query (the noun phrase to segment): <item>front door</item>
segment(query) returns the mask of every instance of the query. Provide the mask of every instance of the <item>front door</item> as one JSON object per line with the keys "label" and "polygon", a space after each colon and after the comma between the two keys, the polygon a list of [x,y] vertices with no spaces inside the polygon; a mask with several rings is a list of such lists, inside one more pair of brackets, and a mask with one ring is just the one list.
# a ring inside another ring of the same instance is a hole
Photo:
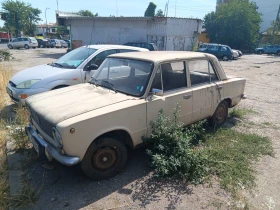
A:
{"label": "front door", "polygon": [[147,101],[147,119],[148,135],[150,135],[152,130],[151,131],[150,122],[157,119],[158,114],[161,109],[163,110],[165,115],[172,118],[177,104],[180,106],[179,121],[183,122],[186,125],[190,124],[192,120],[192,101],[193,99],[192,94],[192,90],[188,87],[187,80],[186,67],[185,62],[181,61],[180,62],[168,63],[161,64],[156,74],[153,79],[153,82],[151,87],[150,92],[161,92],[161,95],[154,95],[152,99]]}

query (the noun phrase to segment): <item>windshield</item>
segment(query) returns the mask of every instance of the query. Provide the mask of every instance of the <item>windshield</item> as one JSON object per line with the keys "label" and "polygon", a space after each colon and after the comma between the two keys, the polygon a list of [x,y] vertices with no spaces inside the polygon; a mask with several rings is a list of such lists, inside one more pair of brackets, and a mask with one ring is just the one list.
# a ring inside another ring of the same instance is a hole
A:
{"label": "windshield", "polygon": [[67,68],[74,69],[76,68],[85,60],[91,55],[98,50],[91,48],[81,47],[71,51],[60,58],[53,64],[51,65],[55,65],[62,68]]}
{"label": "windshield", "polygon": [[111,89],[117,92],[121,92],[130,95],[139,97],[142,96],[145,92],[151,73],[153,69],[153,63],[145,61],[135,60],[130,59],[112,58],[107,58],[102,64],[90,82],[91,83]]}

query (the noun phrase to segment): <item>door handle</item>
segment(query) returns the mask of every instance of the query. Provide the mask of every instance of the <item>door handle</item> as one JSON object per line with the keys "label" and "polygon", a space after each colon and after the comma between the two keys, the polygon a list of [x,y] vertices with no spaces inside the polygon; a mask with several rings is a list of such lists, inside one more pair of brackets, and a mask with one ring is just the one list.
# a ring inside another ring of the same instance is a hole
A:
{"label": "door handle", "polygon": [[184,97],[182,98],[186,99],[186,100],[191,98],[192,96],[192,94],[187,94],[182,96]]}
{"label": "door handle", "polygon": [[221,85],[217,85],[217,89],[220,90],[224,87]]}

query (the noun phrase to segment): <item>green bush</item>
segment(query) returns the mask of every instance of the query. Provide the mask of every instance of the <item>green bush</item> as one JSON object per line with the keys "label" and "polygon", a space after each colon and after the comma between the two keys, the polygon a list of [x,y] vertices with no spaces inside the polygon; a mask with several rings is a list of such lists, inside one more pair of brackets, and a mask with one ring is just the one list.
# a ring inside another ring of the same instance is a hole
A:
{"label": "green bush", "polygon": [[203,126],[204,122],[200,122],[192,125],[186,128],[183,128],[183,124],[178,121],[179,106],[177,106],[173,114],[173,118],[171,119],[163,114],[163,110],[160,111],[156,120],[151,122],[152,132],[151,137],[142,139],[145,141],[143,142],[151,143],[151,149],[146,150],[150,160],[150,165],[156,169],[155,171],[157,176],[164,177],[177,176],[192,183],[197,184],[202,182],[204,176],[208,170],[207,167],[207,158],[198,147],[194,148],[191,142],[198,142],[198,140],[204,132]]}
{"label": "green bush", "polygon": [[12,55],[9,51],[5,50],[0,50],[0,58],[5,61],[7,61],[11,60],[12,56]]}

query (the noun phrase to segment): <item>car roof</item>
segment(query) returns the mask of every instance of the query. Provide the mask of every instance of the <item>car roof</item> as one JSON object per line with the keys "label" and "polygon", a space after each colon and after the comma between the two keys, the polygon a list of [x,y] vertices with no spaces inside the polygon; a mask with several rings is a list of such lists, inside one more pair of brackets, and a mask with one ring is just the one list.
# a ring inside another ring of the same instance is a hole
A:
{"label": "car roof", "polygon": [[133,49],[137,50],[148,51],[147,49],[143,48],[129,46],[121,45],[88,45],[86,46],[82,46],[84,47],[93,48],[98,50],[101,49]]}
{"label": "car roof", "polygon": [[193,59],[210,58],[214,58],[215,56],[209,54],[197,52],[177,51],[149,51],[145,52],[131,52],[115,54],[109,56],[107,57],[124,58],[137,59],[141,60],[150,61],[156,63],[160,63],[166,61],[176,60]]}

